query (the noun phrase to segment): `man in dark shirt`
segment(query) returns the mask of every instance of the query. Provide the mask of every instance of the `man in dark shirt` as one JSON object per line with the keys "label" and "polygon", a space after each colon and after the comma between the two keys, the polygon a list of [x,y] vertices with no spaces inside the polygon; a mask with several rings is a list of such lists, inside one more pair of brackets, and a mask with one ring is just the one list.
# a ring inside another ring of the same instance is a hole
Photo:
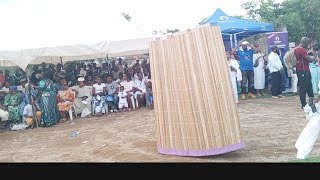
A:
{"label": "man in dark shirt", "polygon": [[301,104],[301,108],[302,108],[307,104],[306,101],[306,93],[307,93],[309,98],[314,96],[312,86],[310,69],[309,68],[309,62],[315,61],[315,59],[312,59],[308,54],[306,50],[307,47],[309,46],[310,42],[309,38],[305,37],[304,36],[301,40],[299,45],[295,50],[296,57],[298,61],[298,63],[296,67],[298,79],[299,89],[300,98]]}

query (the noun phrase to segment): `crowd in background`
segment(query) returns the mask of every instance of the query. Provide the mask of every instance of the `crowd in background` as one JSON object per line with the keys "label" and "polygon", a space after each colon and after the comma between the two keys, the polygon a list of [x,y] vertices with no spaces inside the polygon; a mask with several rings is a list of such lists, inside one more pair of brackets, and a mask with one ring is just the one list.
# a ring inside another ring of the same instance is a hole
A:
{"label": "crowd in background", "polygon": [[[75,116],[84,117],[92,115],[102,116],[103,114],[122,111],[128,111],[143,107],[153,108],[152,81],[151,83],[150,64],[145,60],[142,61],[138,60],[129,67],[120,57],[117,61],[93,62],[74,62],[67,65],[57,64],[57,65],[42,63],[40,66],[36,65],[32,66],[32,71],[28,77],[21,69],[17,69],[12,73],[8,70],[0,71],[0,119],[2,116],[1,111],[8,111],[9,115],[8,119],[12,124],[23,123],[30,125],[34,124],[36,118],[40,125],[44,127],[50,126],[59,122],[63,122],[75,115]],[[285,98],[282,94],[283,90],[283,78],[286,74],[290,79],[290,84],[293,94],[299,94],[302,108],[306,105],[306,93],[310,97],[314,97],[314,94],[318,94],[320,79],[320,52],[316,43],[310,43],[309,39],[304,37],[296,48],[295,44],[290,44],[290,51],[294,51],[299,64],[293,69],[286,69],[278,47],[272,46],[271,51],[268,55],[261,52],[259,45],[251,45],[248,41],[243,41],[234,49],[231,52],[227,51],[228,65],[235,99],[238,104],[238,92],[237,84],[240,83],[241,89],[240,96],[242,100],[249,98],[255,99],[258,96],[265,96],[265,90],[270,81],[272,99]],[[28,83],[27,78],[31,81]]]}
{"label": "crowd in background", "polygon": [[312,42],[308,37],[303,37],[299,45],[295,47],[295,43],[290,43],[289,51],[294,51],[294,55],[297,60],[297,64],[295,68],[287,69],[284,64],[279,48],[275,45],[270,48],[272,50],[268,55],[262,54],[258,44],[252,45],[246,41],[242,41],[231,53],[227,51],[227,55],[229,70],[236,102],[238,103],[238,98],[237,81],[241,82],[241,99],[245,101],[248,97],[252,99],[256,98],[256,96],[264,96],[264,90],[268,85],[267,81],[269,76],[271,81],[270,85],[272,98],[276,99],[286,97],[282,95],[283,91],[283,81],[286,75],[289,79],[290,87],[292,87],[291,92],[295,95],[300,94],[301,108],[303,108],[306,104],[306,94],[310,98],[314,98],[314,94],[318,94],[319,90],[320,76],[320,53],[318,44],[316,42]]}
{"label": "crowd in background", "polygon": [[12,73],[8,70],[0,71],[0,119],[2,111],[8,111],[9,115],[8,119],[11,124],[15,124],[24,123],[30,125],[34,125],[36,118],[41,126],[46,127],[56,124],[58,122],[63,122],[75,115],[75,116],[84,117],[93,115],[102,116],[103,114],[122,111],[128,111],[143,107],[153,108],[153,101],[150,65],[146,60],[138,60],[130,67],[120,58],[115,61],[95,62],[74,62],[64,66],[61,64],[54,65],[43,62],[40,66],[34,65],[28,77],[22,70],[18,68]]}

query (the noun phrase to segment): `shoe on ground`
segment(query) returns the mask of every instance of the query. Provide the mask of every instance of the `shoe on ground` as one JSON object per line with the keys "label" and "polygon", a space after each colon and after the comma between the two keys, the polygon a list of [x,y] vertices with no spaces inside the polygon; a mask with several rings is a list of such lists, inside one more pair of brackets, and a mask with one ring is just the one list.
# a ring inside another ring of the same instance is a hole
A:
{"label": "shoe on ground", "polygon": [[247,95],[252,99],[256,98],[256,96],[254,94],[250,93]]}
{"label": "shoe on ground", "polygon": [[272,96],[272,98],[276,99],[280,99],[279,98],[278,96]]}
{"label": "shoe on ground", "polygon": [[286,97],[282,95],[278,95],[279,98],[284,98]]}
{"label": "shoe on ground", "polygon": [[246,95],[244,94],[243,93],[241,97],[243,101],[244,100],[246,99]]}

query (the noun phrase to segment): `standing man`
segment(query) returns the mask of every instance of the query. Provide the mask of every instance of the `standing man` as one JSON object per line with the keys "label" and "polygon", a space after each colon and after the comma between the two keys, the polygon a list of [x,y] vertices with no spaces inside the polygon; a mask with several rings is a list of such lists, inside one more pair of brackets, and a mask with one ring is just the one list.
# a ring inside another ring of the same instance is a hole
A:
{"label": "standing man", "polygon": [[236,48],[232,50],[232,54],[238,56],[240,60],[240,68],[242,75],[241,89],[242,97],[241,95],[242,100],[246,100],[246,86],[248,82],[248,96],[253,99],[257,97],[253,94],[254,92],[254,69],[253,54],[259,50],[253,46],[252,46],[246,41],[242,41]]}
{"label": "standing man", "polygon": [[[287,72],[288,70],[288,75],[291,88],[291,90],[293,94],[294,95],[298,95],[298,78],[296,72],[296,68],[292,68],[294,69],[288,69]],[[294,43],[289,43],[289,51],[294,51],[296,47],[295,48],[295,43],[293,42]]]}
{"label": "standing man", "polygon": [[283,68],[282,63],[279,56],[279,50],[277,46],[275,45],[271,47],[271,52],[268,57],[268,67],[270,71],[271,77],[272,94],[272,98],[281,98],[285,96],[282,95],[282,78]]}
{"label": "standing man", "polygon": [[310,69],[309,68],[309,62],[313,62],[316,59],[312,59],[307,53],[306,48],[309,46],[310,42],[309,38],[305,37],[302,37],[302,38],[299,45],[295,50],[296,56],[298,63],[296,67],[297,73],[296,71],[298,78],[299,90],[301,105],[302,110],[303,108],[307,103],[306,102],[306,93],[308,93],[308,97],[314,97],[312,86]]}

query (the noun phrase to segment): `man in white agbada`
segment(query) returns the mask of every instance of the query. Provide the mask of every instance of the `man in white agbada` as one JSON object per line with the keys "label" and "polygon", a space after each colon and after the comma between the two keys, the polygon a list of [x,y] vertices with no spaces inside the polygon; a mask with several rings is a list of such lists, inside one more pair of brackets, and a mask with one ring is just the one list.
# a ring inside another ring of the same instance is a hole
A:
{"label": "man in white agbada", "polygon": [[263,91],[263,90],[265,87],[265,71],[267,60],[266,62],[265,56],[267,56],[261,53],[261,52],[258,44],[253,45],[257,48],[257,49],[253,55],[254,71],[254,86],[257,91],[257,96],[264,96]]}
{"label": "man in white agbada", "polygon": [[237,104],[238,102],[238,94],[237,85],[237,81],[241,81],[242,80],[242,76],[241,72],[239,68],[239,64],[237,60],[233,58],[231,58],[231,55],[229,51],[226,51],[228,67],[229,67],[229,72],[233,89],[234,97]]}
{"label": "man in white agbada", "polygon": [[136,100],[137,104],[136,102],[136,107],[137,107],[141,108],[143,105],[143,101],[145,100],[146,90],[146,79],[143,78],[143,75],[140,71],[138,74],[137,72],[137,77],[138,77],[135,81],[135,89],[134,96]]}
{"label": "man in white agbada", "polygon": [[76,92],[76,95],[74,103],[76,113],[79,114],[81,114],[81,117],[85,117],[91,114],[92,113],[91,110],[92,92],[92,87],[86,86],[85,85],[85,80],[83,77],[79,77],[81,78],[78,78],[78,85],[71,88],[73,90]]}

